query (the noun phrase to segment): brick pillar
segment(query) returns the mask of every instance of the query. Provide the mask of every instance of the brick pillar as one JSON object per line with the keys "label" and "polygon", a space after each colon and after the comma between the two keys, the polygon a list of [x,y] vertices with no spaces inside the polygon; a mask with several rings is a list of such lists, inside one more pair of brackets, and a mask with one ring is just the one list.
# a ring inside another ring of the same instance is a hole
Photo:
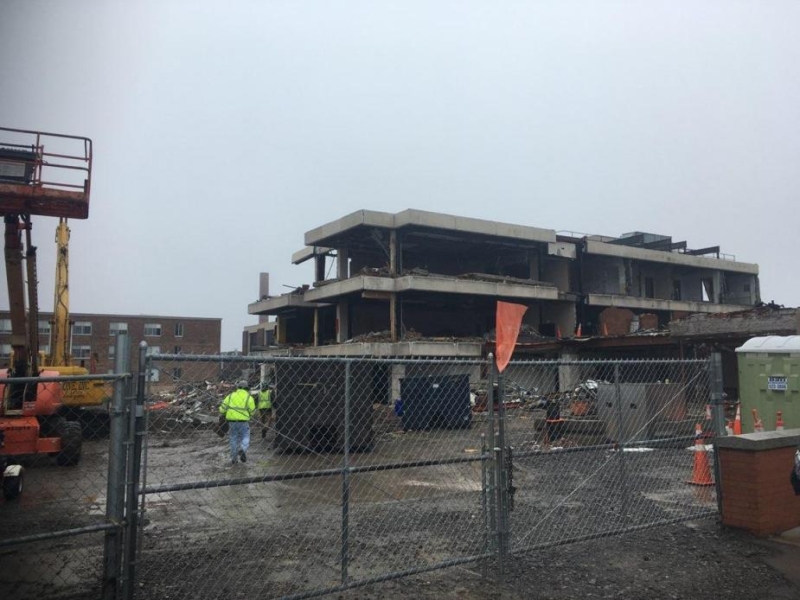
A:
{"label": "brick pillar", "polygon": [[722,502],[722,520],[724,525],[747,530],[757,536],[769,536],[800,526],[800,496],[795,495],[789,478],[793,467],[795,451],[800,443],[800,428],[781,432],[767,432],[717,438],[715,442],[719,454]]}

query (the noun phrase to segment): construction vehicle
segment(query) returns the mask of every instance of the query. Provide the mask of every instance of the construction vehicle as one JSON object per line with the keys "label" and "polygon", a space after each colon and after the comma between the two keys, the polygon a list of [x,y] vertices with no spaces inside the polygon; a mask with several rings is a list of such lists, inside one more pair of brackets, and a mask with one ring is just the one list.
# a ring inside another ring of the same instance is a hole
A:
{"label": "construction vehicle", "polygon": [[[56,257],[53,316],[51,322],[50,352],[40,354],[40,363],[44,368],[57,372],[62,375],[88,375],[91,371],[84,366],[74,365],[71,353],[71,325],[69,309],[69,244],[70,232],[66,218],[61,217],[57,226],[55,239],[57,252]],[[109,395],[106,383],[100,380],[62,382],[63,407],[60,413],[69,420],[79,420],[93,434],[108,427],[108,413],[105,405]]]}
{"label": "construction vehicle", "polygon": [[[42,368],[39,357],[38,304],[36,249],[32,242],[32,216],[48,216],[60,218],[88,218],[92,158],[91,141],[86,138],[0,127],[0,210],[5,226],[5,262],[11,326],[11,354],[8,368],[0,370],[0,378],[9,380],[0,385],[0,433],[3,443],[0,453],[2,459],[4,492],[8,498],[21,492],[23,472],[15,461],[22,455],[48,454],[54,456],[58,465],[76,465],[80,460],[82,444],[81,425],[65,419],[61,413],[63,406],[63,385],[57,379],[64,376],[56,370]],[[6,478],[12,480],[6,494]],[[73,150],[76,146],[83,149],[79,154]]]}

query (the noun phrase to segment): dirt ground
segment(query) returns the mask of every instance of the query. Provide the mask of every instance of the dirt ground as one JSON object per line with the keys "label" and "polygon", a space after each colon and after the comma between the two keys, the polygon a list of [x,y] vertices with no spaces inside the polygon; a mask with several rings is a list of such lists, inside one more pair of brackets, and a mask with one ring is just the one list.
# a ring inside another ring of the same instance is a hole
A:
{"label": "dirt ground", "polygon": [[[709,490],[701,498],[684,480],[689,459],[683,449],[665,449],[625,457],[625,465],[635,483],[626,489],[631,498],[629,526],[688,513],[697,520],[511,556],[501,572],[497,564],[471,563],[333,594],[329,598],[370,600],[397,597],[441,599],[518,598],[568,599],[575,598],[800,598],[800,547],[755,539],[740,532],[721,530],[712,515],[716,505]],[[276,597],[337,585],[341,575],[342,476],[337,475],[278,482],[215,487],[152,494],[148,498],[138,569],[140,600]],[[481,462],[466,463],[352,475],[350,485],[349,577],[363,579],[480,552],[484,542],[480,496]],[[553,501],[541,489],[580,490],[548,521],[550,529],[577,535],[620,519],[620,482],[614,478],[616,458],[606,452],[590,456],[576,454],[518,460],[515,468],[517,491],[512,549],[518,549]],[[31,465],[24,499],[0,506],[0,538],[101,522],[105,500],[107,440],[86,443],[83,463],[73,470],[45,464]],[[230,466],[225,442],[209,431],[162,431],[154,428],[149,439],[147,485],[156,485],[338,468],[342,455],[278,455],[254,428],[248,463]],[[96,598],[102,558],[103,533],[0,549],[0,599]],[[471,457],[479,450],[479,423],[471,430],[400,433],[388,420],[374,452],[352,456],[353,463],[367,465],[397,460],[449,456]],[[511,424],[520,435],[532,433],[531,425],[522,416]]]}
{"label": "dirt ground", "polygon": [[480,566],[455,567],[444,571],[415,576],[404,580],[384,583],[340,594],[339,598],[350,600],[376,600],[380,598],[407,597],[436,600],[522,599],[569,600],[577,598],[677,600],[712,599],[794,599],[800,597],[800,545],[757,539],[744,533],[720,528],[713,518],[700,521],[662,527],[612,538],[571,545],[522,556],[510,558],[503,577],[482,578]]}

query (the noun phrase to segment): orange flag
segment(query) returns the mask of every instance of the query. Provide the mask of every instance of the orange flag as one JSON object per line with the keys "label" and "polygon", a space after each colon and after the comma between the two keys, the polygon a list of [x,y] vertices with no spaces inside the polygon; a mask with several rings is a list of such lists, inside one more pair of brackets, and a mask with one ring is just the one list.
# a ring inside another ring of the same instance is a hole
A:
{"label": "orange flag", "polygon": [[503,372],[510,360],[514,350],[520,329],[522,318],[527,309],[526,306],[517,304],[497,301],[496,324],[496,363],[499,372]]}

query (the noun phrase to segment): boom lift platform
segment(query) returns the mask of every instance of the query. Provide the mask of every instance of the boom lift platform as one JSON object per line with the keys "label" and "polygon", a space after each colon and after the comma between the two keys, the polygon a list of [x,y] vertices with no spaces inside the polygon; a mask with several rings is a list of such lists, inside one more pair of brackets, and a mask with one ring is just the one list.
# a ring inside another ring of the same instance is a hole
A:
{"label": "boom lift platform", "polygon": [[[8,369],[0,369],[0,378],[11,380],[18,378],[59,377],[59,371],[42,369],[39,360],[38,308],[36,248],[32,243],[32,216],[88,219],[92,161],[92,143],[88,138],[0,127],[0,210],[5,226],[5,261],[11,325],[12,358]],[[0,471],[3,475],[3,493],[8,498],[16,497],[22,490],[22,470],[13,460],[20,455],[45,453],[55,456],[59,465],[75,465],[80,459],[82,440],[80,424],[66,420],[59,413],[63,403],[63,390],[59,381],[39,382],[21,381],[0,384]]]}

